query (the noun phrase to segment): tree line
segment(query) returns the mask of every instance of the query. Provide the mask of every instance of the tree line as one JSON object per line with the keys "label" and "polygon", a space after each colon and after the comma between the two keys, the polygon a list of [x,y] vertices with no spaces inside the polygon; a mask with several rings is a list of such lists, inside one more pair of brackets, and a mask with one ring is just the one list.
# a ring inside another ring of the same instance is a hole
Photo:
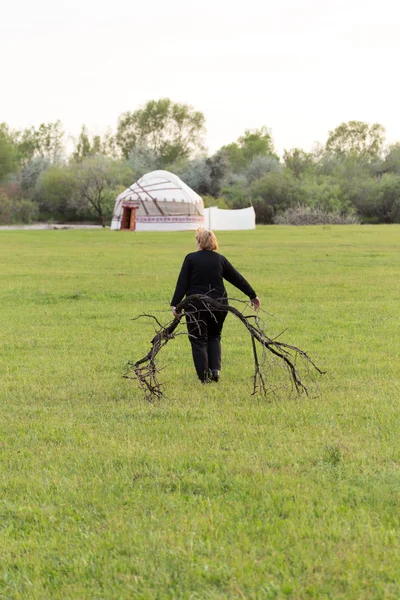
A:
{"label": "tree line", "polygon": [[157,169],[166,169],[176,174],[204,198],[205,206],[216,205],[225,208],[239,208],[254,205],[258,223],[281,223],[348,222],[391,223],[400,222],[400,143],[386,144],[384,126],[357,121],[343,123],[329,133],[325,144],[316,144],[311,153],[298,148],[285,150],[281,159],[275,151],[271,130],[266,127],[245,131],[241,137],[209,156],[205,150],[205,116],[191,106],[164,99],[148,101],[143,107],[119,116],[116,132],[108,131],[102,136],[91,136],[84,125],[74,143],[74,149],[68,156],[66,152],[67,137],[60,121],[14,131],[5,123],[0,123],[0,224],[39,221],[95,221],[107,226],[111,218],[115,197],[142,174]]}

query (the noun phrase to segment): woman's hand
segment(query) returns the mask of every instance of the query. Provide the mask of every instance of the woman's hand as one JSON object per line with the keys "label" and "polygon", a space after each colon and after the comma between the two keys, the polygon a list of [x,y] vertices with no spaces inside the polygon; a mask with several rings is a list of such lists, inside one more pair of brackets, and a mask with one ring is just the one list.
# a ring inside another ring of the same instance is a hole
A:
{"label": "woman's hand", "polygon": [[180,316],[181,314],[176,311],[176,307],[172,306],[171,307],[172,313],[175,318]]}
{"label": "woman's hand", "polygon": [[251,301],[252,306],[254,310],[258,310],[259,309],[261,305],[261,303],[260,299],[257,297],[252,300]]}

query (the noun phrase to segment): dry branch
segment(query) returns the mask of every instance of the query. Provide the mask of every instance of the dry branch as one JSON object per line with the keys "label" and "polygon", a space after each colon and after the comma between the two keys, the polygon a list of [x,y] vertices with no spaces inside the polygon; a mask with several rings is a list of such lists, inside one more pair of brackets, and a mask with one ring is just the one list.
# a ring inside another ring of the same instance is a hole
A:
{"label": "dry branch", "polygon": [[[218,311],[226,311],[232,314],[241,321],[248,331],[251,337],[254,361],[253,394],[259,392],[265,395],[276,392],[276,386],[268,377],[268,359],[273,359],[272,366],[282,365],[289,376],[289,381],[296,394],[309,393],[297,363],[299,359],[306,368],[306,374],[310,376],[310,369],[314,370],[321,375],[325,373],[311,360],[307,353],[295,346],[277,340],[279,336],[271,339],[265,332],[266,326],[259,313],[255,315],[246,315],[235,307],[205,295],[196,294],[186,297],[176,308],[178,315],[168,325],[163,326],[154,315],[143,314],[135,319],[146,317],[154,319],[160,328],[151,341],[151,347],[148,353],[142,358],[134,363],[128,361],[128,371],[124,377],[131,379],[137,379],[147,399],[152,400],[163,396],[158,376],[160,370],[156,364],[156,358],[161,349],[172,339],[177,336],[176,330],[186,310],[190,309],[190,316],[193,320],[201,310]],[[260,345],[258,350],[256,342]]]}

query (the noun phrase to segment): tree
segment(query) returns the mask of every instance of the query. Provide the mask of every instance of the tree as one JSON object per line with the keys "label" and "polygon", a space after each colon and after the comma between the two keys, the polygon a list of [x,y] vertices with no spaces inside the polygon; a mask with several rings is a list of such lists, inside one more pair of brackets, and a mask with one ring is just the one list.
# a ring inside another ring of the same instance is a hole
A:
{"label": "tree", "polygon": [[385,172],[392,173],[396,173],[394,174],[400,175],[400,142],[390,145],[387,150],[383,164],[383,168]]}
{"label": "tree", "polygon": [[284,150],[283,159],[286,167],[291,170],[294,176],[299,179],[303,175],[315,165],[315,160],[313,154],[304,151],[298,148],[295,148],[290,150]]}
{"label": "tree", "polygon": [[59,121],[40,124],[38,128],[32,127],[14,133],[14,137],[20,161],[24,165],[34,158],[40,157],[48,160],[49,162],[54,163],[60,160],[64,153],[64,136],[65,136],[61,122]]}
{"label": "tree", "polygon": [[71,165],[69,170],[71,179],[72,194],[68,204],[77,210],[78,213],[89,214],[95,215],[104,228],[107,220],[111,218],[115,198],[124,188],[123,182],[126,185],[130,183],[131,175],[127,166],[102,156],[95,156],[87,159],[75,165]]}
{"label": "tree", "polygon": [[132,178],[136,180],[143,176],[146,173],[161,168],[162,164],[161,160],[155,153],[146,146],[138,144],[129,155],[127,160],[127,164],[130,168],[132,172]]}
{"label": "tree", "polygon": [[191,161],[186,161],[170,166],[171,170],[175,173],[191,188],[199,194],[210,194],[211,182],[211,171],[207,157],[198,157]]}
{"label": "tree", "polygon": [[243,173],[249,183],[252,183],[257,180],[261,178],[268,173],[273,172],[279,172],[282,170],[282,166],[278,159],[271,155],[264,156],[262,155],[255,155],[252,159],[246,168]]}
{"label": "tree", "polygon": [[38,218],[38,207],[34,202],[21,198],[12,198],[0,191],[0,224],[30,223]]}
{"label": "tree", "polygon": [[50,163],[48,159],[40,157],[34,157],[22,168],[19,179],[21,187],[24,193],[28,198],[33,199],[36,194],[37,188],[37,183],[41,174],[45,170],[50,167]]}
{"label": "tree", "polygon": [[72,159],[77,162],[79,162],[84,159],[95,154],[98,149],[99,144],[98,139],[93,139],[93,142],[90,141],[89,135],[87,129],[84,124],[78,137],[75,141],[75,150],[72,155]]}
{"label": "tree", "polygon": [[72,172],[71,168],[65,165],[54,165],[46,170],[42,171],[37,180],[35,191],[35,196],[40,199],[38,202],[41,213],[47,217],[59,218],[65,220],[72,220],[76,219],[76,210],[70,206],[72,196],[74,190],[73,185]]}
{"label": "tree", "polygon": [[385,130],[383,126],[376,123],[372,125],[361,121],[350,121],[340,125],[329,134],[325,149],[328,154],[332,154],[339,158],[350,157],[354,157],[364,162],[370,162],[379,157],[382,151],[385,135]]}
{"label": "tree", "polygon": [[245,169],[255,156],[272,156],[277,158],[274,152],[273,142],[270,129],[263,127],[259,129],[247,130],[237,141],[225,146],[219,151],[224,153],[233,171],[237,173]]}
{"label": "tree", "polygon": [[128,158],[133,149],[139,145],[143,145],[149,148],[161,161],[165,165],[181,159],[188,158],[194,151],[202,149],[203,138],[205,131],[205,118],[203,113],[194,110],[192,106],[173,102],[167,98],[157,100],[150,100],[144,107],[133,112],[127,112],[121,115],[118,122],[116,141],[124,156]]}
{"label": "tree", "polygon": [[230,208],[235,209],[247,207],[251,205],[252,197],[246,177],[239,174],[229,173],[224,179],[222,183],[221,195],[228,201]]}
{"label": "tree", "polygon": [[221,192],[222,184],[224,178],[228,172],[229,168],[229,164],[225,155],[221,152],[217,152],[212,156],[207,159],[207,163],[209,167],[210,171],[210,187],[207,193],[208,193],[215,198],[217,198]]}
{"label": "tree", "polygon": [[72,155],[72,160],[79,162],[89,157],[99,155],[114,157],[116,156],[116,148],[115,139],[111,132],[112,131],[107,131],[103,137],[96,135],[91,138],[87,128],[84,124],[78,137],[75,141],[75,150]]}
{"label": "tree", "polygon": [[15,146],[12,141],[8,128],[4,122],[0,126],[0,183],[13,171],[16,166],[16,150]]}
{"label": "tree", "polygon": [[321,176],[317,177],[303,177],[298,184],[298,191],[299,201],[305,206],[328,213],[333,213],[345,215],[353,213],[353,208],[349,198],[348,191],[345,186],[341,185],[341,180],[337,177]]}
{"label": "tree", "polygon": [[391,223],[400,222],[400,177],[396,175],[388,173],[383,175],[380,181],[371,178],[358,181],[351,189],[353,202],[357,209],[359,215],[365,222],[382,223]]}
{"label": "tree", "polygon": [[211,157],[203,156],[198,157],[192,160],[180,161],[171,165],[168,165],[168,169],[177,174],[182,180],[199,194],[217,198],[220,193],[223,179],[230,169],[225,154],[218,152]]}
{"label": "tree", "polygon": [[302,193],[297,181],[290,172],[270,172],[260,179],[255,181],[251,186],[250,191],[257,218],[261,223],[272,223],[274,216],[279,212],[283,211],[288,208],[302,202]]}

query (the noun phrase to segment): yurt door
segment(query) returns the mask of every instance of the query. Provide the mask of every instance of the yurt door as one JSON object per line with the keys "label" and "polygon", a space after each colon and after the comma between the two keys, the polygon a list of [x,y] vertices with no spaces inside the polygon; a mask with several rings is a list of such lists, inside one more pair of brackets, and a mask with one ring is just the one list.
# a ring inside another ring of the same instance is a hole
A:
{"label": "yurt door", "polygon": [[130,226],[129,228],[131,231],[135,231],[136,227],[136,208],[132,208],[131,210],[130,219]]}
{"label": "yurt door", "polygon": [[136,227],[136,208],[128,207],[125,206],[123,209],[122,225],[121,229],[126,230],[135,231]]}

